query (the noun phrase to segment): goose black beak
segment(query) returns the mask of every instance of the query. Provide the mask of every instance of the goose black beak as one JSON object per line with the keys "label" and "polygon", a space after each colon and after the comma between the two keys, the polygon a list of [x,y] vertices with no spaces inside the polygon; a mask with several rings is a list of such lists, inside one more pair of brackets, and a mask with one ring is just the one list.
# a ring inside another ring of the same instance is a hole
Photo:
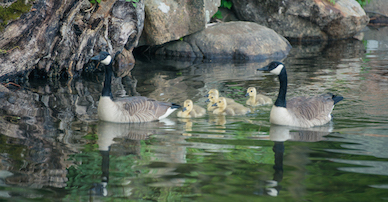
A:
{"label": "goose black beak", "polygon": [[249,95],[249,93],[247,93],[246,92],[245,97],[248,97]]}
{"label": "goose black beak", "polygon": [[187,109],[185,106],[183,109],[182,107],[182,112],[186,111]]}
{"label": "goose black beak", "polygon": [[257,69],[257,71],[269,71],[269,67],[267,64],[267,66]]}
{"label": "goose black beak", "polygon": [[217,103],[215,103],[211,106],[217,106]]}
{"label": "goose black beak", "polygon": [[210,102],[210,100],[208,98],[206,101],[205,99],[205,103]]}
{"label": "goose black beak", "polygon": [[203,97],[209,97],[209,94],[207,94]]}

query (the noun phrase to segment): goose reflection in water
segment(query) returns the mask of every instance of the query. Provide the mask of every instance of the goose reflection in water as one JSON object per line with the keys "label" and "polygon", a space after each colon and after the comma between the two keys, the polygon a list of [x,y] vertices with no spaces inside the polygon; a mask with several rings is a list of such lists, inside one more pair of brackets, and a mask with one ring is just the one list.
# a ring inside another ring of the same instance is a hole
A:
{"label": "goose reflection in water", "polygon": [[[155,129],[161,127],[162,127],[166,124],[162,122],[137,123],[127,124],[115,123],[100,121],[97,127],[98,140],[97,142],[102,159],[101,168],[102,172],[101,179],[101,183],[95,184],[91,191],[91,195],[104,196],[108,196],[107,186],[109,182],[109,161],[110,163],[109,155],[111,148],[113,144],[125,142],[126,145],[131,147],[126,154],[132,154],[138,156],[140,155],[140,141],[147,139],[153,134],[155,134]],[[131,193],[131,187],[127,187],[128,190],[122,190],[126,193]],[[121,141],[117,141],[118,138]],[[124,186],[123,189],[127,189]]]}
{"label": "goose reflection in water", "polygon": [[271,125],[269,135],[270,140],[274,142],[273,150],[274,154],[275,160],[273,168],[275,172],[272,180],[267,180],[266,193],[271,196],[277,196],[282,187],[279,183],[283,180],[283,158],[285,149],[284,144],[285,141],[315,142],[324,140],[326,135],[330,134],[332,132],[333,128],[331,124],[327,124],[327,125],[319,127],[309,128],[299,128],[287,126]]}

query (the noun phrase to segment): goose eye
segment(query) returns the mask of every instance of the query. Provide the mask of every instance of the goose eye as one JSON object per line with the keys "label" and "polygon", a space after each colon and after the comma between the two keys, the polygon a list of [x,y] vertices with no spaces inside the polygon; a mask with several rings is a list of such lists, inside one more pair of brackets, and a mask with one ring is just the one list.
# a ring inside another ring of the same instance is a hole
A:
{"label": "goose eye", "polygon": [[252,89],[251,92],[253,92]]}

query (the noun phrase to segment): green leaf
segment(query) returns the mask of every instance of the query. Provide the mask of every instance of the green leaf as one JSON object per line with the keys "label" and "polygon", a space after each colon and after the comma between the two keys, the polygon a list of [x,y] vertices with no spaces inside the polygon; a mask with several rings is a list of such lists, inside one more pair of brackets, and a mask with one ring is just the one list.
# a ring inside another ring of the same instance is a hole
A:
{"label": "green leaf", "polygon": [[90,0],[88,1],[92,4],[101,3],[101,0]]}
{"label": "green leaf", "polygon": [[213,16],[213,17],[218,19],[222,19],[222,13],[219,11],[217,11]]}
{"label": "green leaf", "polygon": [[232,2],[227,1],[223,1],[223,7],[228,8],[226,9],[231,9],[232,5]]}
{"label": "green leaf", "polygon": [[360,7],[364,7],[366,4],[370,3],[370,0],[355,0],[362,6]]}

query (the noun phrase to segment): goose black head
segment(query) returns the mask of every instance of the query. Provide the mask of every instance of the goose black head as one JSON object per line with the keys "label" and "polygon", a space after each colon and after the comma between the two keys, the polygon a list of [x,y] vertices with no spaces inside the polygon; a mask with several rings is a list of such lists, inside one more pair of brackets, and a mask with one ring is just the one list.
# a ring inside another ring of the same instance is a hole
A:
{"label": "goose black head", "polygon": [[95,60],[99,61],[103,64],[105,65],[109,65],[111,63],[112,59],[112,58],[109,53],[105,51],[101,51],[99,54],[91,58],[91,60]]}
{"label": "goose black head", "polygon": [[275,75],[279,75],[282,71],[283,67],[284,69],[284,64],[280,62],[276,61],[274,61],[272,62],[266,66],[262,68],[256,70],[261,71],[267,71]]}

